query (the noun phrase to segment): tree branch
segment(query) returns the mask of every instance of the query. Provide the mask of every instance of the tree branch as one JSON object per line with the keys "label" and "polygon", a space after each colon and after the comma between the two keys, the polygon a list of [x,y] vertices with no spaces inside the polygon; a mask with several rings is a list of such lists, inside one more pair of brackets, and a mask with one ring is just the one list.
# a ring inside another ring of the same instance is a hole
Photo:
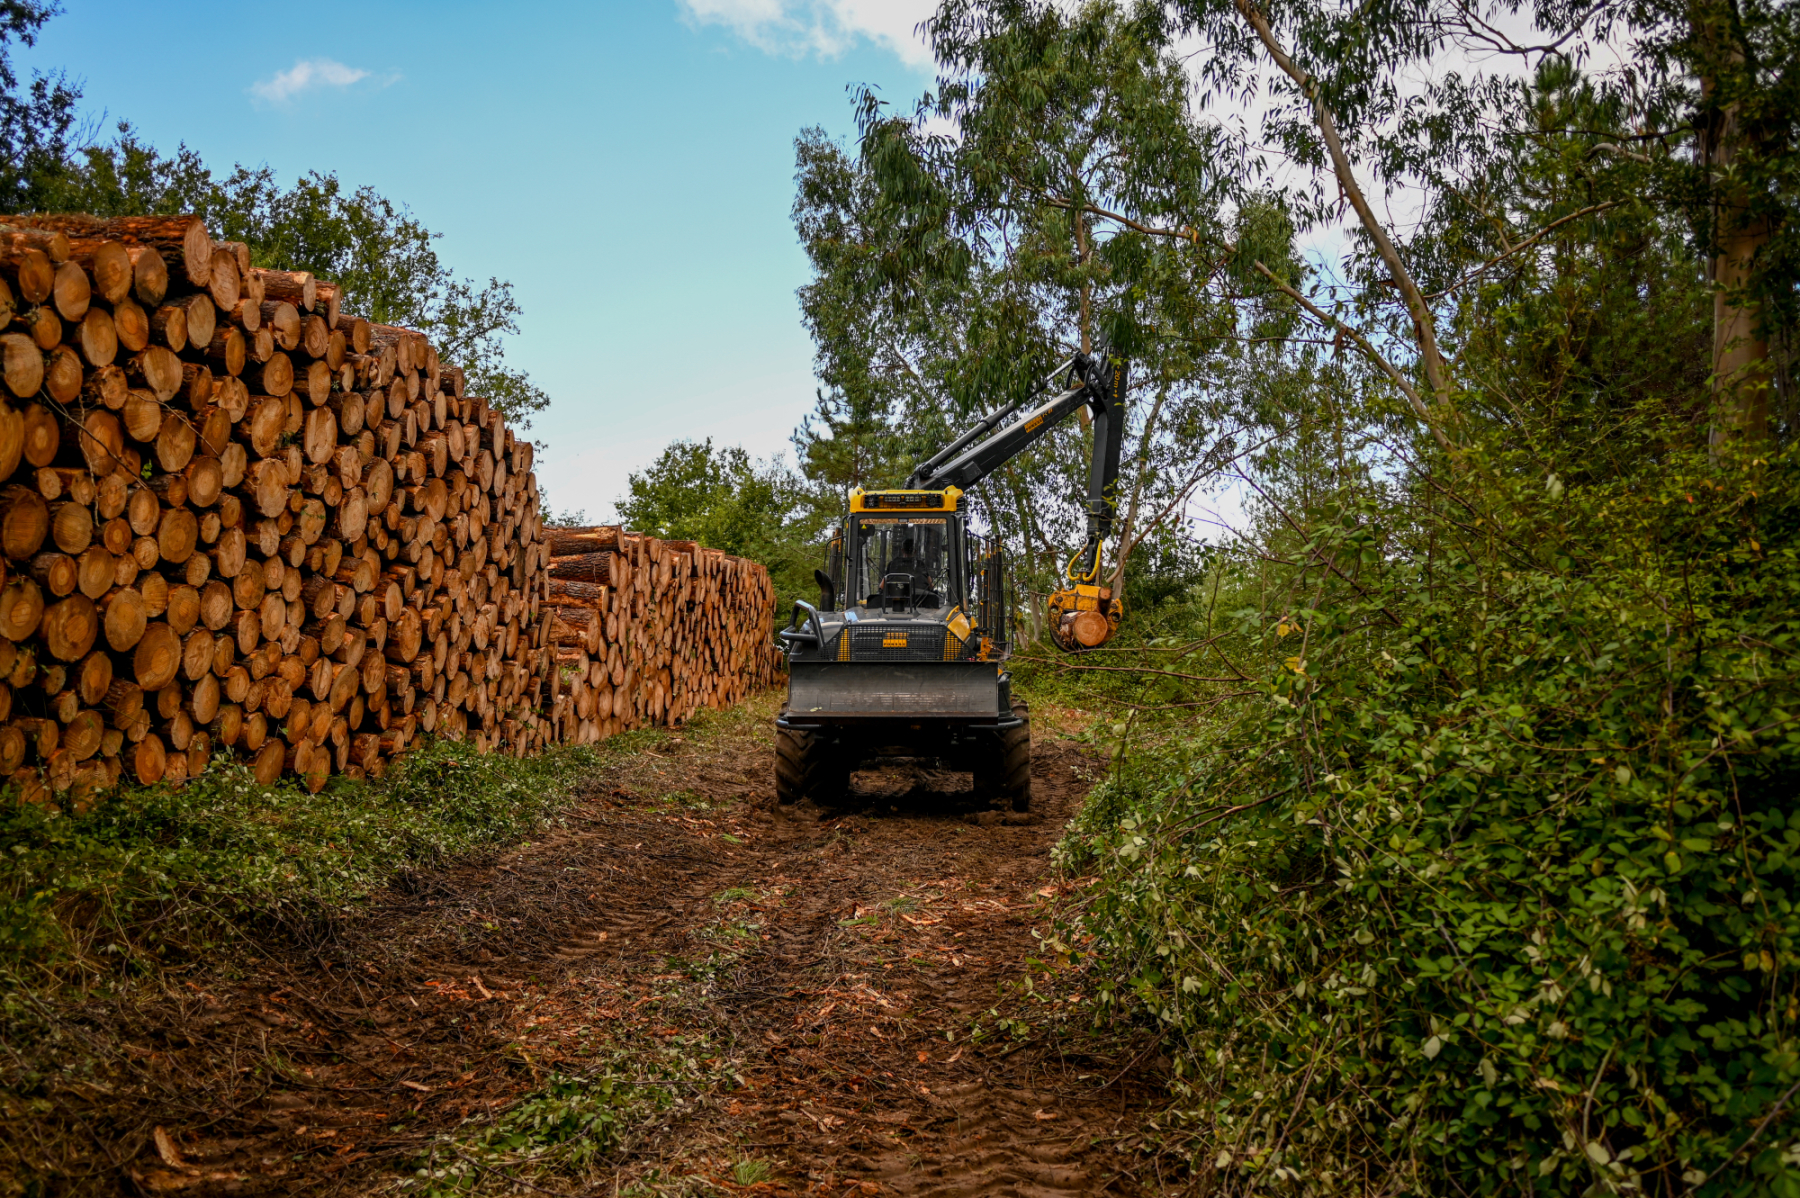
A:
{"label": "tree branch", "polygon": [[1435,322],[1426,301],[1360,188],[1340,139],[1333,116],[1324,103],[1317,81],[1283,51],[1265,17],[1247,0],[1233,0],[1237,8],[1253,28],[1274,62],[1299,85],[1303,94],[1313,103],[1314,115],[1341,186],[1405,300],[1419,333],[1421,362],[1438,405],[1449,407],[1450,391],[1444,361],[1435,336]]}
{"label": "tree branch", "polygon": [[1611,201],[1584,208],[1551,222],[1523,241],[1506,249],[1460,279],[1427,298],[1434,299],[1441,298],[1474,280],[1502,261],[1528,248],[1561,226],[1582,217],[1620,206],[1625,201]]}
{"label": "tree branch", "polygon": [[[1403,391],[1416,414],[1431,432],[1440,447],[1448,451],[1452,445],[1434,420],[1429,408],[1411,383],[1359,333],[1321,310],[1303,295],[1273,274],[1260,260],[1254,267],[1284,292],[1330,328],[1343,330]],[[1169,228],[1148,225],[1089,203],[1082,205],[1087,211],[1149,236],[1165,237],[1188,240],[1198,248],[1200,233],[1191,226]],[[1228,242],[1223,244],[1226,252],[1213,266],[1214,274],[1237,248]],[[1051,196],[1047,201],[1054,206],[1073,207],[1073,202]],[[1415,295],[1418,291],[1407,275],[1408,283]],[[1430,345],[1435,352],[1435,340]]]}
{"label": "tree branch", "polygon": [[1426,426],[1442,449],[1449,451],[1452,446],[1417,390],[1389,360],[1372,346],[1362,334],[1322,310],[1308,298],[1275,275],[1265,264],[1259,260],[1254,263],[1256,269],[1287,295],[1327,327],[1343,331],[1402,390],[1416,414]]}

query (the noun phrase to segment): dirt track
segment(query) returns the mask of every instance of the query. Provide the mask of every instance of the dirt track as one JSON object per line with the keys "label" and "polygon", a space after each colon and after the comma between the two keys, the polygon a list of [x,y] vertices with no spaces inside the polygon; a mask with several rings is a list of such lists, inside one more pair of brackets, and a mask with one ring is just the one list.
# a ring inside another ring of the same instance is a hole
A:
{"label": "dirt track", "polygon": [[[313,951],[282,950],[236,978],[197,976],[124,1010],[91,1011],[90,1045],[116,1044],[110,1085],[61,1090],[57,1123],[104,1146],[85,1181],[70,1178],[55,1192],[369,1193],[429,1157],[458,1166],[487,1193],[509,1192],[506,1176],[463,1147],[520,1099],[563,1077],[657,1071],[680,1102],[630,1123],[606,1157],[571,1176],[528,1174],[537,1193],[880,1193],[952,1195],[1147,1193],[1145,1158],[1116,1150],[1157,1095],[1132,1065],[1144,1043],[994,1036],[992,1011],[1056,1010],[1016,994],[1047,918],[1050,846],[1089,788],[1092,767],[1073,743],[1039,735],[1030,821],[986,812],[957,778],[901,768],[858,776],[858,795],[841,812],[772,812],[772,749],[761,711],[622,757],[598,776],[561,831],[492,861],[412,880]],[[979,1018],[989,1035],[968,1039]]]}

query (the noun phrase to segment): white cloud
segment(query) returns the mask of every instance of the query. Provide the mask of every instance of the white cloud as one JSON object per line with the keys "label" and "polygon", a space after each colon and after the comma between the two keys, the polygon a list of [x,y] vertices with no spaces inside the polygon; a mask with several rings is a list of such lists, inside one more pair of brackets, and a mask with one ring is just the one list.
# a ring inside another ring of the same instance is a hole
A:
{"label": "white cloud", "polygon": [[354,68],[331,59],[317,58],[297,61],[293,67],[252,85],[249,90],[253,95],[272,103],[284,103],[305,92],[322,88],[346,88],[368,77],[370,72],[360,68]]}
{"label": "white cloud", "polygon": [[686,18],[694,24],[726,26],[747,42],[767,52],[792,56],[811,54],[832,58],[865,39],[894,53],[909,67],[928,71],[934,62],[918,26],[936,11],[936,0],[680,0]]}

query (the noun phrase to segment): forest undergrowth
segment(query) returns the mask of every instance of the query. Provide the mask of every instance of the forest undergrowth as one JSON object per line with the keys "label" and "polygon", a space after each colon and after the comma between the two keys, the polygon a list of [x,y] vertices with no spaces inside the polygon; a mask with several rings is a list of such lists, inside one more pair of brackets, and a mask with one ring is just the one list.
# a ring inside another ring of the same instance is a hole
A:
{"label": "forest undergrowth", "polygon": [[1091,709],[1112,769],[1057,851],[1065,870],[1100,879],[1061,928],[1059,949],[1085,964],[1101,1002],[1154,1017],[1177,1050],[1175,1090],[1196,1167],[1227,1191],[1792,1193],[1800,1182],[1800,1145],[1783,1123],[1800,1085],[1794,896],[1800,849],[1800,697],[1796,685],[1800,463],[1787,454],[1723,467],[1697,454],[1653,475],[1575,483],[1503,473],[1481,459],[1384,503],[1350,500],[1218,553],[1206,575],[1141,615],[1150,635],[1118,652],[1036,664],[1038,691]]}

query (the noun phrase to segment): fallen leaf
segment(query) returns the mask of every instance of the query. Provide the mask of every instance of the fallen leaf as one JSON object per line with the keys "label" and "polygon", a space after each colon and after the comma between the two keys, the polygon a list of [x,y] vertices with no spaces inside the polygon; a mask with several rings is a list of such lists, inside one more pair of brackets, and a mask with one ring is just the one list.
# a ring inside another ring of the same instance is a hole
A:
{"label": "fallen leaf", "polygon": [[403,1080],[398,1084],[421,1093],[431,1093],[433,1088],[423,1084],[408,1080]]}
{"label": "fallen leaf", "polygon": [[1039,897],[1048,898],[1055,897],[1057,891],[1054,885],[1041,888],[1035,892]]}
{"label": "fallen leaf", "polygon": [[491,1001],[494,996],[482,983],[478,976],[471,976],[469,980],[476,990],[481,996],[483,1000]]}
{"label": "fallen leaf", "polygon": [[917,1054],[917,1058],[920,1063],[928,1062],[929,1058],[929,1054],[924,1051],[919,1051]]}
{"label": "fallen leaf", "polygon": [[946,1063],[954,1063],[959,1060],[963,1053],[963,1048],[959,1047],[953,1055],[947,1059]]}
{"label": "fallen leaf", "polygon": [[1052,1120],[1058,1118],[1058,1114],[1054,1112],[1049,1112],[1042,1109],[1034,1111],[1034,1118],[1040,1121]]}
{"label": "fallen leaf", "polygon": [[153,1130],[153,1139],[157,1154],[164,1163],[172,1167],[186,1169],[188,1165],[181,1156],[172,1138],[162,1126],[156,1126]]}
{"label": "fallen leaf", "polygon": [[902,917],[905,921],[916,926],[928,926],[937,924],[942,922],[942,918],[916,918],[907,914],[903,914]]}

